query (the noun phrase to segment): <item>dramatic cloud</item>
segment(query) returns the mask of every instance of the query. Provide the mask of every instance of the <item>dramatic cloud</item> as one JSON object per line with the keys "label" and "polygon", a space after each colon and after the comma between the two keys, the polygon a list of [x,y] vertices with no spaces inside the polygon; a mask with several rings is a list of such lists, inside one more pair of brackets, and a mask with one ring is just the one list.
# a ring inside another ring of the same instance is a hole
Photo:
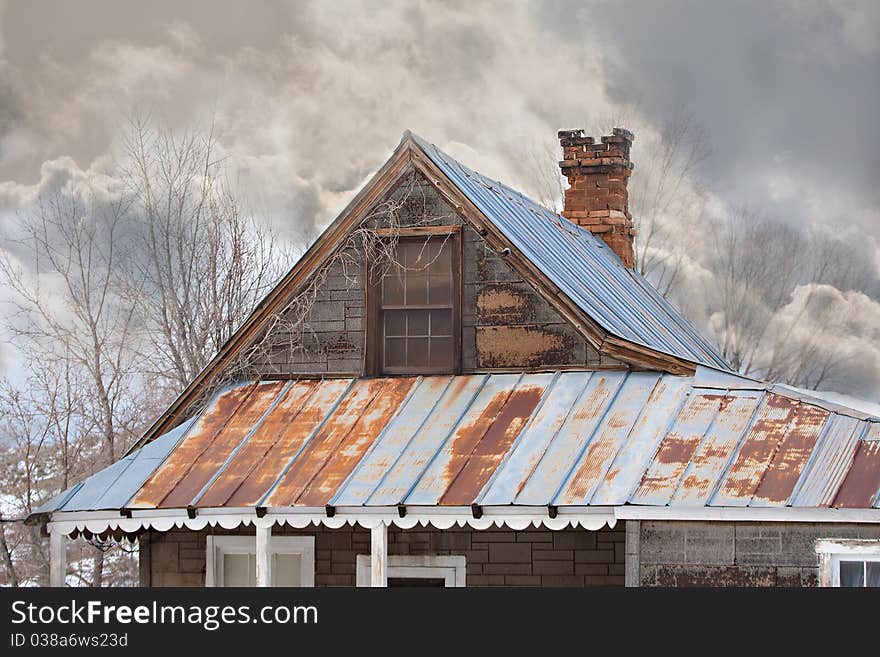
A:
{"label": "dramatic cloud", "polygon": [[[392,150],[405,128],[413,129],[484,172],[542,198],[555,182],[553,145],[557,128],[605,126],[621,117],[638,132],[633,156],[637,167],[661,137],[663,123],[684,111],[704,128],[712,152],[681,188],[689,200],[700,190],[707,214],[719,219],[741,205],[778,218],[801,230],[823,228],[852,246],[853,259],[880,272],[880,186],[880,139],[875,117],[880,116],[880,4],[868,2],[600,2],[486,3],[452,2],[225,2],[209,1],[130,3],[84,0],[74,4],[35,0],[0,6],[0,222],[28,209],[37,195],[60,185],[99,180],[114,168],[128,116],[149,114],[173,128],[206,128],[211,121],[230,166],[231,177],[248,207],[292,240],[327,223]],[[801,282],[825,284],[858,319],[847,325],[847,353],[867,354],[834,379],[839,390],[880,399],[880,351],[871,324],[880,292],[875,284],[853,291],[831,280]],[[677,224],[676,211],[658,217],[665,241],[681,240],[682,247],[652,244],[657,253],[678,252],[692,317],[708,329],[713,309],[694,300],[712,288],[711,240]],[[536,166],[552,169],[545,177]]]}

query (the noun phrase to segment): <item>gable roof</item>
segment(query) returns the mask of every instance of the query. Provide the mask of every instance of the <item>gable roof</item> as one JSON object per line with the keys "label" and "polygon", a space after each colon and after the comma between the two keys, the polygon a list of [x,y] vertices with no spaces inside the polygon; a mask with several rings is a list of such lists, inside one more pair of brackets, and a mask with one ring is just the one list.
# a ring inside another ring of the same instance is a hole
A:
{"label": "gable roof", "polygon": [[692,327],[675,308],[670,305],[640,273],[625,266],[614,252],[602,239],[505,185],[470,169],[416,135],[411,137],[422,150],[504,235],[562,291],[610,334],[659,352],[669,354],[696,364],[727,369],[728,365],[713,346]]}
{"label": "gable roof", "polygon": [[640,367],[682,374],[692,373],[698,365],[729,369],[723,359],[641,275],[623,266],[614,252],[600,239],[512,189],[472,171],[408,130],[390,158],[257,307],[203,370],[133,446],[132,450],[167,432],[186,417],[190,407],[199,397],[200,391],[256,338],[265,320],[291,296],[295,295],[381,198],[395,188],[412,167],[426,176],[462,216],[480,227],[485,239],[501,251],[511,251],[510,264],[528,278],[552,305],[574,324],[599,351]]}
{"label": "gable roof", "polygon": [[[677,508],[880,509],[880,422],[857,411],[804,398],[744,378],[710,372],[687,377],[651,372],[573,371],[544,373],[252,382],[218,393],[198,419],[145,447],[154,471],[121,477],[118,463],[34,512],[157,509],[380,507],[602,507],[628,505]],[[128,469],[142,459],[135,455]]]}

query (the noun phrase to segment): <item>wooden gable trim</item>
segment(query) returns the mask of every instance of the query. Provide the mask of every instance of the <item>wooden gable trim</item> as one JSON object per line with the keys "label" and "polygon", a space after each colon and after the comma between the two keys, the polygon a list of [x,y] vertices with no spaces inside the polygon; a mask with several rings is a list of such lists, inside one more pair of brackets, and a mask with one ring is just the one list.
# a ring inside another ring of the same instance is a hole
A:
{"label": "wooden gable trim", "polygon": [[245,321],[234,333],[215,356],[143,435],[129,449],[127,454],[170,430],[185,418],[181,416],[198,397],[204,387],[256,338],[265,320],[297,292],[329,257],[340,247],[368,210],[380,199],[395,188],[407,172],[417,147],[407,134],[389,159],[309,248],[303,256],[257,306]]}
{"label": "wooden gable trim", "polygon": [[697,369],[694,363],[630,342],[612,335],[602,328],[549,279],[540,269],[520,252],[503,234],[431,160],[416,144],[413,160],[414,167],[424,175],[463,218],[473,225],[490,246],[499,252],[509,250],[508,263],[525,279],[529,281],[556,310],[579,330],[595,349],[602,353],[624,361],[640,368],[665,371],[673,374],[693,375]]}

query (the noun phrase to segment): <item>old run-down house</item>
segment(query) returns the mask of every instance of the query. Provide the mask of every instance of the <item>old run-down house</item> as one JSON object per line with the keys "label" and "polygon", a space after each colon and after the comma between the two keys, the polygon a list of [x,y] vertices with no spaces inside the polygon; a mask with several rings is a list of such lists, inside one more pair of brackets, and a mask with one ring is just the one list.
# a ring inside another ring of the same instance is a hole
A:
{"label": "old run-down house", "polygon": [[880,578],[880,423],[868,414],[805,393],[736,376],[709,343],[633,269],[633,223],[626,203],[632,133],[618,129],[597,143],[579,131],[561,132],[562,170],[569,183],[562,217],[460,163],[408,132],[392,156],[255,311],[218,354],[123,459],[53,499],[30,519],[48,524],[54,585],[63,583],[65,537],[76,534],[138,537],[143,586],[302,585],[588,586],[597,585],[878,585]]}

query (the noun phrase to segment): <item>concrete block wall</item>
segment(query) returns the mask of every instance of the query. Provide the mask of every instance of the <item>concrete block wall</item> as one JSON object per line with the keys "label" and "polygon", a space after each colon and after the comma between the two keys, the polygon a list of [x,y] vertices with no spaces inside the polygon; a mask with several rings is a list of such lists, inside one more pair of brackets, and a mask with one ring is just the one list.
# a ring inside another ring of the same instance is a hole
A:
{"label": "concrete block wall", "polygon": [[681,522],[663,521],[642,521],[638,537],[639,583],[646,586],[817,586],[819,573],[815,545],[818,539],[851,538],[880,538],[880,526],[830,523]]}
{"label": "concrete block wall", "polygon": [[[389,555],[463,555],[467,560],[467,586],[538,586],[547,587],[622,586],[624,582],[625,532],[621,523],[616,528],[593,531],[571,528],[560,531],[533,529],[518,532],[499,528],[481,531],[464,528],[441,530],[426,528],[403,530],[393,527],[389,529]],[[151,532],[142,535],[141,586],[203,586],[205,581],[206,541],[208,535],[253,534],[253,527],[235,531],[220,530]],[[336,529],[317,527],[304,530],[277,527],[272,531],[277,535],[309,535],[315,537],[315,586],[355,586],[356,556],[370,553],[370,532],[360,527]]]}

